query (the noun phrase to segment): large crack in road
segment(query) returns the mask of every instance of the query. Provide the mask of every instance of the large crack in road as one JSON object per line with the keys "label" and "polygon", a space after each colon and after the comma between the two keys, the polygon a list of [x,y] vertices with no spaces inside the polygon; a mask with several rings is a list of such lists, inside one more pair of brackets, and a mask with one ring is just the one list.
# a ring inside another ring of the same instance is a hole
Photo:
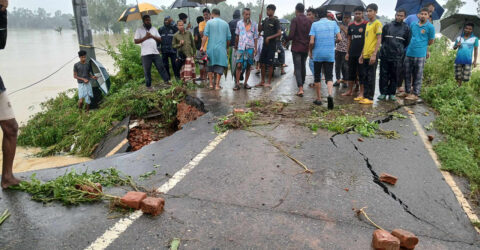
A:
{"label": "large crack in road", "polygon": [[[377,185],[389,196],[400,204],[404,211],[416,219],[425,223],[442,232],[447,237],[451,237],[451,233],[446,231],[438,226],[431,222],[421,218],[412,212],[407,204],[388,188],[388,186],[381,182],[378,174],[374,169],[370,162],[369,158],[365,153],[361,152],[358,146],[352,141],[348,135],[349,132],[354,131],[354,127],[347,129],[344,133],[336,133],[329,138],[334,147],[339,148],[334,139],[337,136],[341,135],[345,135],[347,139],[352,145],[356,151],[365,161],[365,165],[370,172],[373,178],[373,182]],[[391,110],[387,111],[388,116],[374,121],[379,124],[384,124],[389,122],[394,119],[394,115],[390,113],[398,110],[403,107],[408,106],[413,106],[417,104],[410,104],[408,105],[400,105]],[[448,240],[440,239],[442,240],[450,242],[459,242],[471,245],[475,245],[475,242],[467,242],[459,240]],[[424,235],[420,235],[422,236],[441,240],[430,236]]]}

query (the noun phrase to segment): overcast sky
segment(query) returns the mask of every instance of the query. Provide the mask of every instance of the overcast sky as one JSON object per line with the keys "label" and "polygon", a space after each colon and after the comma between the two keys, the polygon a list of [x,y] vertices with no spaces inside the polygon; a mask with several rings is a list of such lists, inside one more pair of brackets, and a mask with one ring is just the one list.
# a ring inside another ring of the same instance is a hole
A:
{"label": "overcast sky", "polygon": [[[60,9],[63,12],[72,13],[72,0],[10,0],[10,7],[20,7],[34,9],[41,7],[52,13]],[[293,12],[296,2],[300,2],[303,0],[292,1],[294,0],[265,0],[266,4],[274,3],[277,7],[277,15],[280,16]],[[376,3],[379,7],[379,15],[385,15],[390,17],[394,17],[394,10],[396,2],[395,0],[372,0],[363,2],[368,3]],[[461,13],[476,14],[476,4],[471,0],[466,0],[467,4],[462,8]],[[169,6],[174,0],[144,0],[160,7],[162,5]],[[305,0],[306,7],[311,6],[318,7],[325,0]],[[227,0],[227,4],[236,4],[240,0]],[[136,0],[127,0],[127,2],[132,4],[136,3]],[[439,3],[444,4],[447,0],[439,0]],[[255,0],[242,0],[242,2],[252,2]],[[145,2],[143,0],[139,0],[139,2]]]}

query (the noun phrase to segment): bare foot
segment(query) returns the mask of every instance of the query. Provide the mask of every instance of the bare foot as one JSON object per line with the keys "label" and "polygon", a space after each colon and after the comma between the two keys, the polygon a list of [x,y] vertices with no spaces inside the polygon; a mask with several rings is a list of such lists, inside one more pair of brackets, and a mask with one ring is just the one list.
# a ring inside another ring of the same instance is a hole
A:
{"label": "bare foot", "polygon": [[350,91],[346,92],[340,95],[343,96],[351,96],[354,94]]}
{"label": "bare foot", "polygon": [[19,185],[18,184],[22,181],[16,178],[12,175],[11,177],[2,177],[1,185],[2,189],[5,189],[11,186]]}
{"label": "bare foot", "polygon": [[260,87],[264,87],[265,86],[264,82],[262,82],[256,85],[254,86],[258,88]]}
{"label": "bare foot", "polygon": [[264,87],[267,88],[271,88],[271,84],[265,84]]}

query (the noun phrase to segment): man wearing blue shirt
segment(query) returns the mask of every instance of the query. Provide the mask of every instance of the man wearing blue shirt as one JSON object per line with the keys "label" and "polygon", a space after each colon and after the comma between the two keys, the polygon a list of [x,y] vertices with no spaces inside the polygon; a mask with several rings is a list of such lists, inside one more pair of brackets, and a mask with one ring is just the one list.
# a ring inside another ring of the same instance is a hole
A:
{"label": "man wearing blue shirt", "polygon": [[[420,21],[419,17],[420,13],[416,14],[412,14],[408,16],[405,20],[405,23],[410,27],[412,23],[417,23]],[[430,20],[430,18],[432,14],[435,10],[435,5],[432,3],[427,3],[424,7],[424,8],[428,8],[429,16],[429,17],[427,20],[430,22],[432,22],[432,20]]]}
{"label": "man wearing blue shirt", "polygon": [[336,37],[337,41],[341,41],[342,37],[341,36],[339,27],[335,21],[329,21],[327,18],[327,10],[322,8],[318,10],[317,14],[320,20],[312,24],[310,32],[309,56],[314,62],[314,79],[317,97],[313,104],[322,105],[321,97],[321,79],[320,75],[323,70],[328,89],[328,108],[332,110],[334,106],[332,94],[333,88],[333,67],[335,56],[335,44],[336,42],[334,38]]}
{"label": "man wearing blue shirt", "polygon": [[472,68],[472,53],[474,54],[473,67],[476,67],[478,52],[478,38],[473,34],[474,24],[472,23],[467,23],[464,27],[464,34],[458,37],[455,42],[454,49],[458,49],[456,58],[455,63],[455,77],[458,83],[459,87],[462,85],[462,82],[468,82],[470,79]]}
{"label": "man wearing blue shirt", "polygon": [[417,100],[420,93],[423,77],[423,73],[425,62],[426,62],[428,46],[434,43],[435,35],[435,27],[429,22],[427,20],[429,16],[429,12],[428,8],[424,8],[419,12],[420,20],[418,23],[414,23],[410,26],[412,36],[411,41],[407,49],[405,64],[406,77],[405,82],[406,93],[409,95],[404,99],[411,100]]}

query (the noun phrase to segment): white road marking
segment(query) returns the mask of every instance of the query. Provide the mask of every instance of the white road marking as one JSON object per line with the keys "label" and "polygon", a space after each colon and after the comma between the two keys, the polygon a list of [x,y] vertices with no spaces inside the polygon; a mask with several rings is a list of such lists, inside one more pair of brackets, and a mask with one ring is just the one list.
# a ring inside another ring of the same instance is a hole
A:
{"label": "white road marking", "polygon": [[122,147],[126,144],[128,143],[128,139],[125,139],[123,140],[113,149],[104,157],[108,157],[113,155],[119,151],[121,147]]}
{"label": "white road marking", "polygon": [[[157,189],[157,192],[167,193],[169,191],[174,187],[192,170],[210,153],[215,149],[226,136],[228,133],[228,131],[219,135],[212,141],[197,155],[187,164],[181,169],[177,172],[165,183]],[[85,249],[92,250],[96,250],[105,249],[124,232],[126,231],[128,227],[143,214],[139,209],[126,218],[120,220],[107,230],[103,235],[98,238],[89,246]]]}
{"label": "white road marking", "polygon": [[[432,145],[428,139],[428,137],[425,132],[421,125],[410,108],[404,107],[409,114],[409,116],[423,142],[425,147],[429,153],[435,164],[440,170],[446,182],[450,187],[467,216],[471,221],[479,221],[478,217],[472,209],[470,205],[459,188],[455,181],[449,172],[441,170],[441,164],[436,153],[435,152]],[[480,229],[474,227],[478,233],[480,233]]]}

